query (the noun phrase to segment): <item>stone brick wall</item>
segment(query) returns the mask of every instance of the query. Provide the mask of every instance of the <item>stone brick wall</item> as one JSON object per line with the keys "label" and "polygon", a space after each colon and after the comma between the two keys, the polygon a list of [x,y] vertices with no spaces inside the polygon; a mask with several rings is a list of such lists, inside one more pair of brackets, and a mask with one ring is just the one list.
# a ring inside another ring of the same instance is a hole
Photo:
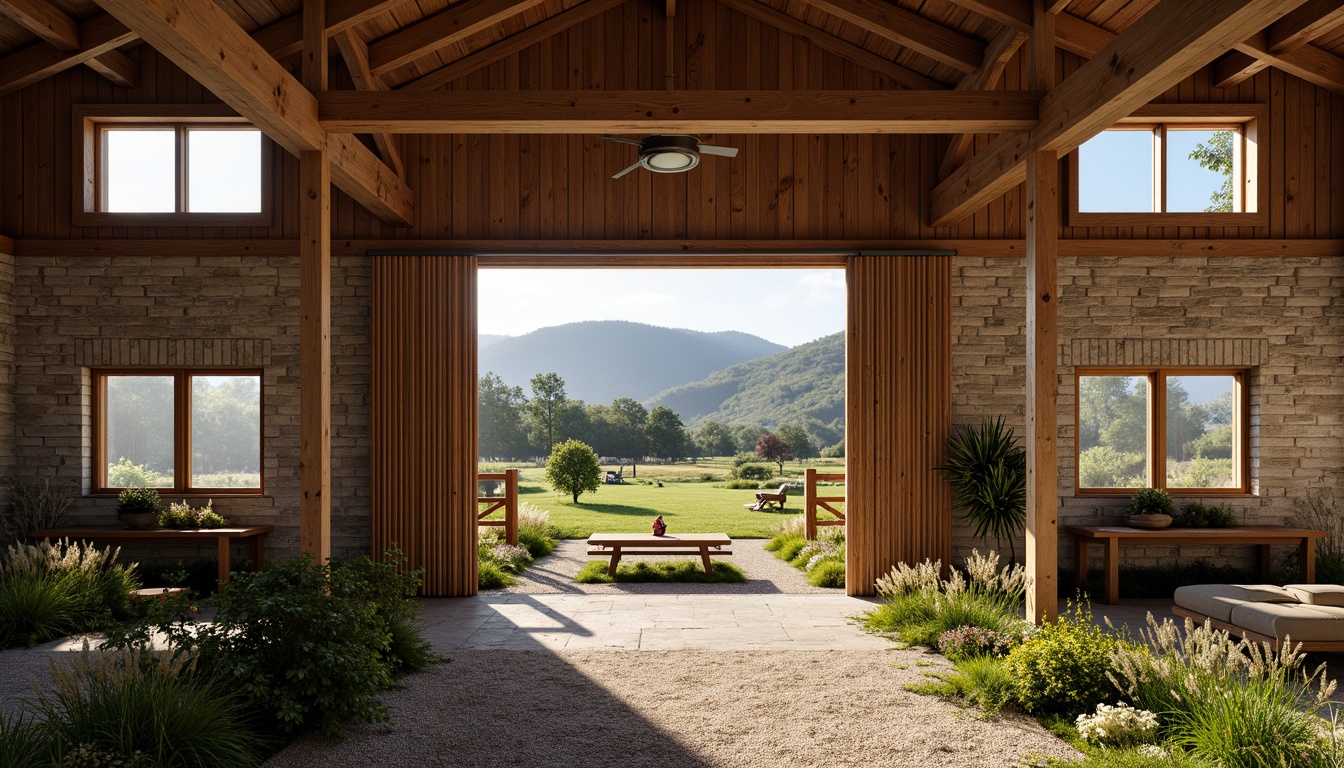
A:
{"label": "stone brick wall", "polygon": [[[0,477],[13,477],[15,466],[14,425],[15,413],[14,394],[15,354],[15,319],[13,293],[15,274],[15,257],[0,250]],[[8,491],[0,484],[0,508],[8,507],[9,501]]]}
{"label": "stone brick wall", "polygon": [[[1344,467],[1344,258],[1152,258],[1078,258],[1061,260],[1060,336],[1061,352],[1059,425],[1061,524],[1103,524],[1124,516],[1125,498],[1079,498],[1074,494],[1073,366],[1080,365],[1251,365],[1253,495],[1226,500],[1245,523],[1281,524],[1293,514],[1293,501],[1313,488],[1337,488]],[[957,259],[954,263],[954,424],[977,424],[982,418],[1002,415],[1022,435],[1025,394],[1025,268],[1020,259]],[[1125,564],[1149,565],[1202,558],[1248,565],[1251,557],[1247,548],[1153,547],[1122,549]],[[954,529],[954,548],[959,555],[981,545],[958,519]],[[1061,566],[1072,568],[1071,540],[1061,535]]]}
{"label": "stone brick wall", "polygon": [[[242,365],[263,367],[263,496],[215,497],[215,508],[233,522],[276,526],[267,548],[279,555],[298,553],[298,259],[202,255],[167,258],[101,257],[18,259],[13,299],[17,315],[15,440],[21,475],[55,476],[87,488],[91,458],[89,367],[103,365]],[[332,503],[334,555],[365,554],[369,545],[368,445],[369,273],[366,256],[333,259]],[[83,496],[74,504],[76,523],[107,523],[114,520],[115,498]],[[0,307],[0,362],[3,358],[3,311]]]}

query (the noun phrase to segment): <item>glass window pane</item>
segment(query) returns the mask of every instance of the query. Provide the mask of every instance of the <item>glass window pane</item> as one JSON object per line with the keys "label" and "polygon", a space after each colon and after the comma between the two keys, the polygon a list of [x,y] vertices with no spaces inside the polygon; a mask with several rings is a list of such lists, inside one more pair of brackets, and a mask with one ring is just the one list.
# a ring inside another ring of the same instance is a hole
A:
{"label": "glass window pane", "polygon": [[128,129],[108,129],[105,134],[105,210],[112,212],[174,212],[176,208],[176,139],[173,129],[148,130],[141,128]]}
{"label": "glass window pane", "polygon": [[1166,482],[1168,488],[1238,488],[1235,414],[1234,409],[1236,379],[1232,376],[1168,376],[1166,380]]}
{"label": "glass window pane", "polygon": [[194,129],[188,131],[188,210],[192,212],[261,212],[261,132],[256,130],[220,130]]}
{"label": "glass window pane", "polygon": [[196,488],[260,488],[261,381],[258,375],[226,375],[222,376],[193,376],[191,380],[191,448],[192,458],[191,487]]}
{"label": "glass window pane", "polygon": [[1167,130],[1167,210],[1173,212],[1233,212],[1233,189],[1234,151],[1237,144],[1234,131],[1190,130],[1173,128]]}
{"label": "glass window pane", "polygon": [[1149,419],[1148,411],[1147,378],[1142,376],[1081,376],[1079,383],[1078,422],[1079,472],[1080,487],[1099,488],[1145,487],[1149,485],[1147,455]]}
{"label": "glass window pane", "polygon": [[1079,147],[1079,212],[1150,212],[1154,211],[1153,192],[1154,165],[1153,150],[1153,133],[1145,130],[1105,130]]}
{"label": "glass window pane", "polygon": [[174,487],[174,394],[173,377],[168,375],[142,376],[107,376],[106,453],[108,462],[107,485],[112,488],[141,487]]}

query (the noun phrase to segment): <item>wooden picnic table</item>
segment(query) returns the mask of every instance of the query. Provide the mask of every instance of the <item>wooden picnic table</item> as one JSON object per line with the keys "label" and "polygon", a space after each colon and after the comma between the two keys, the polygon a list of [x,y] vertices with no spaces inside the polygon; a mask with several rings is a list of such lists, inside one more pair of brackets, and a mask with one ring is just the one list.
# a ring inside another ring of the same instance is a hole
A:
{"label": "wooden picnic table", "polygon": [[1126,526],[1069,526],[1065,530],[1074,536],[1076,561],[1077,586],[1081,589],[1087,574],[1087,544],[1096,542],[1104,545],[1104,603],[1117,605],[1119,598],[1119,547],[1123,544],[1181,544],[1212,545],[1237,544],[1258,546],[1261,577],[1268,578],[1270,571],[1269,546],[1273,544],[1293,544],[1299,546],[1300,575],[1304,583],[1315,583],[1315,539],[1331,536],[1327,531],[1271,526],[1241,526],[1219,529],[1191,528],[1140,529]]}
{"label": "wooden picnic table", "polygon": [[199,544],[207,542],[215,543],[218,555],[218,577],[221,582],[227,581],[230,573],[231,546],[235,541],[248,545],[251,570],[256,571],[261,569],[264,559],[264,539],[274,530],[271,526],[228,527],[213,529],[168,529],[164,528],[134,529],[110,525],[73,527],[40,531],[30,534],[29,538],[82,540],[97,543],[115,543],[127,542],[150,543],[184,543]]}
{"label": "wooden picnic table", "polygon": [[713,574],[711,555],[732,555],[730,548],[732,542],[729,536],[723,533],[695,533],[672,535],[598,533],[591,535],[587,541],[589,548],[587,555],[592,556],[610,556],[609,575],[614,577],[621,558],[625,555],[700,555],[706,574]]}

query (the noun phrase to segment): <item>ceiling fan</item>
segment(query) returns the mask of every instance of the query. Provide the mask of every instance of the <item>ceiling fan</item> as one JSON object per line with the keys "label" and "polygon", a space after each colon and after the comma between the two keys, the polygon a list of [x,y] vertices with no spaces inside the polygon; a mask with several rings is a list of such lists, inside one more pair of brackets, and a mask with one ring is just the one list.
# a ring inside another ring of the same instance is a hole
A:
{"label": "ceiling fan", "polygon": [[657,173],[678,173],[688,171],[698,165],[701,154],[734,157],[739,153],[737,148],[701,144],[697,137],[686,135],[670,135],[661,134],[648,136],[640,140],[611,137],[602,137],[606,140],[636,145],[640,148],[637,162],[612,176],[614,180],[642,167]]}

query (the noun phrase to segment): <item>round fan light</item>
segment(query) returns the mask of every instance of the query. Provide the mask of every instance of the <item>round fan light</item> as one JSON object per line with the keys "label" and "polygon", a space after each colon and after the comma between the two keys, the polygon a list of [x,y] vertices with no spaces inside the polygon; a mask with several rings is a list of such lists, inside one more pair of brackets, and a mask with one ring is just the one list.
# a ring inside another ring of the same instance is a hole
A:
{"label": "round fan light", "polygon": [[641,159],[641,163],[649,170],[661,173],[675,173],[687,171],[695,167],[699,161],[698,153],[677,148],[659,148],[658,150],[647,153]]}

